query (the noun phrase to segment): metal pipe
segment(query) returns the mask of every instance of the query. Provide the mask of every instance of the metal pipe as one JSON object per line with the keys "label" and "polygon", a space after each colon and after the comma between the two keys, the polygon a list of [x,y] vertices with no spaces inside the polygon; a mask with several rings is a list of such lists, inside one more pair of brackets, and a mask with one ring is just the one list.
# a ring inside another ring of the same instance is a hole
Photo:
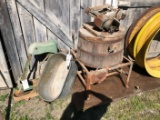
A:
{"label": "metal pipe", "polygon": [[133,66],[133,62],[130,66],[130,67],[127,79],[126,83],[125,87],[126,85],[126,88],[129,88],[129,86],[128,86],[131,74],[131,73]]}
{"label": "metal pipe", "polygon": [[83,72],[81,71],[77,71],[77,74],[80,79],[82,82],[85,87],[86,85],[86,83],[84,79],[81,74]]}
{"label": "metal pipe", "polygon": [[72,49],[71,52],[75,58],[81,66],[85,71],[88,75],[89,72],[87,68],[86,68],[84,64],[77,59],[76,54]]}

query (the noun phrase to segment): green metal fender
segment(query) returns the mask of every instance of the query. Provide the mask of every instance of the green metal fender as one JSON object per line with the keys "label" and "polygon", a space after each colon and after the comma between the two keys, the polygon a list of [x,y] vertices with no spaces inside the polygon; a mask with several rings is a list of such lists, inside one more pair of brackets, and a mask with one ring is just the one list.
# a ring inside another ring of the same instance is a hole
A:
{"label": "green metal fender", "polygon": [[37,55],[45,53],[57,53],[57,43],[55,41],[51,40],[48,41],[40,43],[33,43],[29,46],[28,51],[29,54],[33,55]]}

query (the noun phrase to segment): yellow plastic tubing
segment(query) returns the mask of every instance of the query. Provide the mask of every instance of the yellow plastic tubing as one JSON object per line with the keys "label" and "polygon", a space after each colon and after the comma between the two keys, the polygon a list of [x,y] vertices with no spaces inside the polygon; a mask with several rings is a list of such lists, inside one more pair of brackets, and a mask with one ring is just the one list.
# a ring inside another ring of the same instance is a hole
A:
{"label": "yellow plastic tubing", "polygon": [[157,57],[149,60],[146,60],[146,55],[148,51],[149,45],[150,47],[151,42],[157,33],[159,32],[160,28],[160,13],[158,13],[156,14],[147,21],[147,22],[142,28],[138,34],[136,38],[135,42],[133,46],[133,55],[137,64],[140,66],[145,68],[146,70],[151,76],[160,78],[160,56]]}

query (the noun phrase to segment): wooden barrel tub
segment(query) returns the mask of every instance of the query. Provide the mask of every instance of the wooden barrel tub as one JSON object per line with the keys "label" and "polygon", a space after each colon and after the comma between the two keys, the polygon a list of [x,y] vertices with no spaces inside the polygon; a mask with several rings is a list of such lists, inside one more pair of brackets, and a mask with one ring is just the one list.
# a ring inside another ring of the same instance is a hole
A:
{"label": "wooden barrel tub", "polygon": [[99,68],[110,67],[114,66],[122,62],[123,58],[124,48],[124,35],[125,31],[124,28],[122,28],[120,27],[119,31],[112,33],[112,34],[107,32],[101,31],[99,31],[95,28],[94,27],[92,23],[87,23],[89,24],[83,24],[83,25],[82,29],[81,27],[79,33],[79,37],[77,49],[77,58],[84,64],[89,67],[95,68]]}

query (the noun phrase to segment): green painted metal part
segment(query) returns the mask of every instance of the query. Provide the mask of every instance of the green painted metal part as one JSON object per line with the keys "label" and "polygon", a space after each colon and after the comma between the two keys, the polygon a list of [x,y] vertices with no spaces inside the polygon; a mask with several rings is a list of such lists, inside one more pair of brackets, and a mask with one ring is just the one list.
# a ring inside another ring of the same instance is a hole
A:
{"label": "green painted metal part", "polygon": [[[25,64],[25,65],[21,78],[21,80],[25,80],[27,77],[27,76],[29,69],[29,65],[32,55],[39,55],[45,53],[57,53],[57,43],[55,41],[51,40],[48,40],[50,41],[39,43],[33,43],[29,46],[28,51],[28,55],[27,60]],[[29,89],[32,89],[32,87],[31,85]]]}
{"label": "green painted metal part", "polygon": [[40,43],[34,43],[30,45],[28,49],[28,53],[32,55],[37,55],[45,53],[57,53],[57,43],[55,41],[51,40],[48,41]]}

